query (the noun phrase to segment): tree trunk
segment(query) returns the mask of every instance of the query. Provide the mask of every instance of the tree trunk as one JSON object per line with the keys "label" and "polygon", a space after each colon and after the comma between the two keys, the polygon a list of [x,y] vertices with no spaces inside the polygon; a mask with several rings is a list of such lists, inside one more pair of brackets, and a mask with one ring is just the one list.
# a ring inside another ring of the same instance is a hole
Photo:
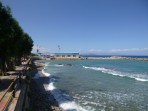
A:
{"label": "tree trunk", "polygon": [[2,65],[1,56],[0,59],[0,77],[2,74]]}
{"label": "tree trunk", "polygon": [[0,57],[1,61],[1,67],[2,75],[5,75],[6,73],[6,57]]}
{"label": "tree trunk", "polygon": [[15,59],[13,57],[9,57],[9,59],[8,57],[6,61],[7,65],[7,70],[10,71],[15,70]]}

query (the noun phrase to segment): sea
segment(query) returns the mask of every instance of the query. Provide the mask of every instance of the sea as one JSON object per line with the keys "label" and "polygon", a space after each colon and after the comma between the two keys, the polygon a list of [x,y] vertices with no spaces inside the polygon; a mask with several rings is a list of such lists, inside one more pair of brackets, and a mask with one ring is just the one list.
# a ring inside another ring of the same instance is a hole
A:
{"label": "sea", "polygon": [[50,91],[58,102],[60,107],[62,107],[66,111],[148,111],[148,61],[126,60],[109,60],[101,59],[99,60],[40,60],[40,62],[45,62],[45,66],[42,71],[49,79],[48,84],[44,84],[46,91]]}

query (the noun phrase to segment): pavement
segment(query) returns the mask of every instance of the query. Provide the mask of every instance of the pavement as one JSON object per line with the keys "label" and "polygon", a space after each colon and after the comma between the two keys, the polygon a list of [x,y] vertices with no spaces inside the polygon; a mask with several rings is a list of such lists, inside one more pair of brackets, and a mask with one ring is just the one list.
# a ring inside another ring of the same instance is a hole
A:
{"label": "pavement", "polygon": [[[21,111],[24,98],[25,91],[24,87],[25,89],[25,85],[24,81],[25,77],[23,76],[21,76],[22,80],[22,84],[19,83],[19,77],[18,75],[23,73],[24,71],[25,65],[28,63],[26,62],[24,63],[22,64],[24,65],[16,66],[16,70],[15,71],[11,71],[7,72],[9,76],[0,76],[0,111],[6,111],[4,110],[11,111]],[[12,88],[8,88],[11,87],[12,83],[13,82],[16,77],[16,81],[17,85],[14,87],[17,87],[15,91],[15,97],[11,96],[13,95],[12,92]],[[7,108],[6,109],[4,108],[8,102],[10,99],[10,102]]]}

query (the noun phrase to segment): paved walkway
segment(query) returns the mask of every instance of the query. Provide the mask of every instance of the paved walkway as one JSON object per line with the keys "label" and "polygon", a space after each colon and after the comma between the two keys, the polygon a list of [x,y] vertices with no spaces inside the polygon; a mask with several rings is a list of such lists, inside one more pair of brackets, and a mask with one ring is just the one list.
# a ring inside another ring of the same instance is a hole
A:
{"label": "paved walkway", "polygon": [[[14,71],[7,72],[9,76],[0,76],[0,111],[4,111],[3,110],[10,98],[11,103],[10,101],[9,107],[7,107],[7,111],[19,111],[21,110],[17,107],[16,109],[16,105],[18,106],[22,106],[24,98],[23,99],[24,95],[24,92],[25,94],[24,89],[25,87],[24,78],[25,80],[24,76],[20,76],[24,79],[22,79],[22,84],[19,84],[19,74],[23,74],[24,72],[25,67],[28,62],[27,60],[25,63],[22,64],[24,65],[16,66],[16,70]],[[13,91],[11,87],[12,86],[12,82],[16,79],[16,81],[14,81],[18,84],[14,87],[17,87],[15,92],[15,96],[13,99],[12,94],[13,92],[11,91]]]}

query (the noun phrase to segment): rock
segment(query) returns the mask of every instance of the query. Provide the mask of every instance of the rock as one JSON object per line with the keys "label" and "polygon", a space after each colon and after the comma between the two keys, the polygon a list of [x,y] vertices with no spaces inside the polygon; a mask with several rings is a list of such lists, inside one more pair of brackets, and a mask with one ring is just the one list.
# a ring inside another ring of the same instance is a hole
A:
{"label": "rock", "polygon": [[55,100],[53,96],[50,92],[46,92],[43,86],[43,84],[40,80],[36,80],[32,79],[30,85],[31,98],[30,99],[30,106],[33,110],[34,111],[63,111],[58,105],[57,101]]}
{"label": "rock", "polygon": [[64,66],[72,66],[72,64],[64,64]]}

